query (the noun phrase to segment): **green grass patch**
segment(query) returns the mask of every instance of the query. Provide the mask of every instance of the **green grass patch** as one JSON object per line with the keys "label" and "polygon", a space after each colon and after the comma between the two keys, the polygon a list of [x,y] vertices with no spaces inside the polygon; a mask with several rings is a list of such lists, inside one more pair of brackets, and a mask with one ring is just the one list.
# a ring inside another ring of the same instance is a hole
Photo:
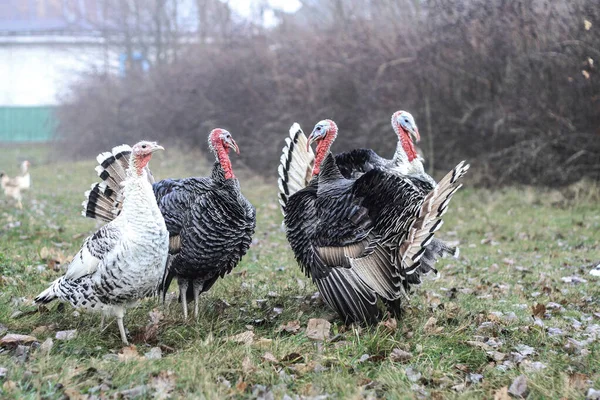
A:
{"label": "green grass patch", "polygon": [[[600,389],[600,281],[587,272],[600,261],[600,208],[595,197],[578,192],[576,200],[562,192],[519,187],[495,191],[465,188],[455,196],[440,236],[448,241],[460,241],[461,258],[440,261],[440,275],[417,288],[398,323],[369,328],[346,327],[318,299],[314,285],[299,270],[282,232],[274,178],[268,182],[242,170],[238,173],[244,193],[257,208],[257,230],[252,247],[239,266],[202,298],[199,321],[182,320],[181,307],[171,294],[167,308],[150,298],[129,311],[124,319],[136,350],[122,350],[115,320],[100,331],[100,316],[53,304],[39,313],[31,300],[61,273],[86,236],[94,231],[96,223],[80,215],[83,193],[96,178],[93,160],[82,162],[52,162],[44,146],[29,148],[10,148],[0,150],[1,168],[14,176],[20,159],[32,158],[32,190],[24,194],[24,210],[16,210],[6,198],[0,197],[0,333],[34,335],[38,342],[19,348],[7,345],[0,349],[0,398],[46,399],[107,397],[148,398],[162,395],[177,398],[273,398],[328,395],[332,398],[490,398],[520,375],[526,375],[529,398],[584,398],[588,388]],[[195,153],[169,149],[151,162],[156,178],[207,175],[211,166]],[[311,317],[331,320],[330,338],[323,342],[311,340],[304,331]],[[77,329],[77,336],[69,341],[55,339],[56,332]],[[298,321],[298,332],[288,332],[279,328],[290,321]],[[154,348],[161,348],[162,357],[156,360],[143,356]],[[235,339],[243,332],[253,332],[247,344]],[[403,359],[393,359],[394,350],[411,353]],[[150,312],[162,312],[159,322],[151,323]],[[534,315],[533,305],[544,304],[545,311]],[[582,277],[586,282],[568,283],[566,277]],[[49,351],[42,344],[50,337],[54,342]]]}

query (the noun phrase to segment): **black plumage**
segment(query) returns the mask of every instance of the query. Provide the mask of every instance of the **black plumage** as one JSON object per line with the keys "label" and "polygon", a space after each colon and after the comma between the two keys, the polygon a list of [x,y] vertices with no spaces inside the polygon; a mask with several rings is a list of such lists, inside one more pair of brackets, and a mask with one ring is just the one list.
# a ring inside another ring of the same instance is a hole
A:
{"label": "black plumage", "polygon": [[223,169],[217,161],[213,167],[211,177],[160,181],[153,185],[157,200],[171,237],[170,257],[161,288],[164,294],[175,277],[181,290],[185,294],[187,301],[194,299],[197,305],[197,295],[210,289],[217,279],[230,272],[239,262],[250,247],[255,227],[255,209],[241,193],[237,179],[225,179]]}
{"label": "black plumage", "polygon": [[[303,271],[313,279],[327,303],[341,315],[346,322],[360,322],[375,323],[381,316],[378,300],[396,307],[399,299],[408,297],[410,286],[421,282],[421,277],[432,270],[419,262],[424,253],[419,250],[431,243],[433,233],[439,228],[440,224],[427,224],[428,235],[415,235],[415,225],[421,226],[424,220],[437,220],[445,211],[448,202],[439,201],[459,188],[456,182],[462,170],[453,181],[444,182],[443,191],[431,196],[424,196],[414,185],[411,178],[395,176],[377,168],[372,169],[356,179],[347,179],[343,177],[334,160],[330,154],[323,163],[319,175],[305,188],[297,192],[288,199],[285,218],[287,238]],[[439,204],[438,209],[425,206]]]}
{"label": "black plumage", "polygon": [[[450,248],[433,237],[442,224],[441,218],[447,209],[449,200],[460,186],[459,180],[469,168],[461,163],[436,185],[418,175],[401,174],[395,167],[407,167],[402,161],[407,155],[401,153],[392,160],[383,159],[370,149],[358,149],[332,157],[328,150],[337,134],[337,127],[332,120],[323,120],[316,125],[307,143],[318,140],[313,178],[304,188],[286,194],[286,200],[282,205],[287,238],[302,270],[314,281],[326,302],[347,322],[374,323],[382,316],[381,302],[397,314],[402,298],[407,299],[412,285],[420,284],[422,276],[432,271],[436,258]],[[302,171],[301,157],[289,169]],[[287,177],[280,171],[287,167],[282,164],[279,172],[281,181]]]}

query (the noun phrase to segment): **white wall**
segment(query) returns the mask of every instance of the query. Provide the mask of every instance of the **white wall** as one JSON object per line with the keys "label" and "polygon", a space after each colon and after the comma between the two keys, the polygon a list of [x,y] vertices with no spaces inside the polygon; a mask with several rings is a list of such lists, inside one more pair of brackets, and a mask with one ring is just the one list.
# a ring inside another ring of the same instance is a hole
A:
{"label": "white wall", "polygon": [[95,68],[102,71],[105,67],[105,58],[108,57],[108,67],[112,69],[116,68],[118,60],[115,54],[106,54],[103,44],[91,41],[79,43],[64,37],[60,38],[17,38],[0,38],[0,106],[10,106],[53,105],[58,104],[61,96],[68,93],[68,88],[70,84],[77,80],[80,74]]}

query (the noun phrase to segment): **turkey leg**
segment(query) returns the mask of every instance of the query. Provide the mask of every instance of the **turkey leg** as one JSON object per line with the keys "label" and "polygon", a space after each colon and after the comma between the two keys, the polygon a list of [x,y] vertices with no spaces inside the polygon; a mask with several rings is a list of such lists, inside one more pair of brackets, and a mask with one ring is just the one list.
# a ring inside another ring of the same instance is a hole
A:
{"label": "turkey leg", "polygon": [[124,309],[121,307],[115,307],[114,311],[116,317],[119,330],[122,342],[126,345],[129,345],[127,338],[123,321],[124,313]]}
{"label": "turkey leg", "polygon": [[203,281],[195,280],[194,280],[192,284],[193,285],[194,305],[194,318],[198,320],[199,302],[199,295],[203,287]]}
{"label": "turkey leg", "polygon": [[188,283],[187,279],[178,279],[178,282],[180,297],[181,302],[183,307],[184,319],[187,320],[188,316],[187,303],[186,292],[187,294]]}
{"label": "turkey leg", "polygon": [[128,346],[129,345],[128,340],[126,336],[125,328],[124,327],[123,316],[118,316],[117,318],[117,322],[119,329],[121,337],[123,343]]}

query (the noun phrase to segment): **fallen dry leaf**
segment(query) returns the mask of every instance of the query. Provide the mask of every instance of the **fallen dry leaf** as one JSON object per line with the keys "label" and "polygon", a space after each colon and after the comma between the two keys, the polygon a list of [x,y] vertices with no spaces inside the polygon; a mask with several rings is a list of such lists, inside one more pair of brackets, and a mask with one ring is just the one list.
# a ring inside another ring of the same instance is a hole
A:
{"label": "fallen dry leaf", "polygon": [[278,329],[279,332],[283,331],[294,334],[300,331],[301,327],[300,322],[299,320],[291,320],[293,321],[289,321],[285,324],[281,325]]}
{"label": "fallen dry leaf", "polygon": [[53,340],[50,338],[48,338],[40,345],[39,350],[40,354],[44,355],[48,355],[50,352],[53,346]]}
{"label": "fallen dry leaf", "polygon": [[291,353],[285,356],[281,359],[281,362],[290,363],[298,363],[304,361],[304,360],[303,356],[298,353],[294,353]]}
{"label": "fallen dry leaf", "polygon": [[144,354],[144,357],[149,360],[158,359],[162,358],[162,351],[160,347],[152,347],[149,351]]}
{"label": "fallen dry leaf", "polygon": [[154,399],[164,400],[170,398],[170,394],[175,388],[175,374],[171,371],[161,371],[157,376],[153,376],[150,380],[149,385],[154,391]]}
{"label": "fallen dry leaf", "polygon": [[406,362],[410,360],[413,356],[412,353],[402,350],[398,348],[394,348],[390,354],[390,360],[394,362]]}
{"label": "fallen dry leaf", "polygon": [[65,388],[63,392],[66,397],[70,400],[86,400],[90,397],[86,394],[82,394],[77,388],[71,387],[67,387],[69,388]]}
{"label": "fallen dry leaf", "polygon": [[156,341],[159,329],[159,323],[164,319],[164,315],[160,310],[154,309],[149,312],[149,321],[147,325],[146,325],[142,334],[142,340],[147,343]]}
{"label": "fallen dry leaf", "polygon": [[268,362],[273,363],[277,363],[278,361],[276,357],[271,353],[269,352],[265,352],[262,357],[262,359]]}
{"label": "fallen dry leaf", "polygon": [[243,360],[242,361],[242,371],[245,373],[243,374],[247,374],[253,371],[255,368],[249,356],[245,356]]}
{"label": "fallen dry leaf", "polygon": [[585,19],[584,20],[584,28],[587,32],[588,31],[591,29],[592,25],[592,24],[589,20]]}
{"label": "fallen dry leaf", "polygon": [[273,341],[274,340],[267,338],[261,337],[256,340],[255,340],[253,344],[255,347],[262,348],[266,348],[270,347]]}
{"label": "fallen dry leaf", "polygon": [[10,393],[16,389],[17,388],[17,384],[13,381],[11,380],[9,380],[4,382],[3,386],[2,386],[4,391]]}
{"label": "fallen dry leaf", "polygon": [[313,318],[308,320],[308,324],[306,330],[306,334],[308,338],[319,341],[323,341],[329,338],[331,325],[330,322],[324,319],[319,319]]}
{"label": "fallen dry leaf", "polygon": [[74,339],[77,335],[77,330],[65,330],[67,331],[62,331],[56,332],[55,337],[55,339],[60,340],[69,340]]}
{"label": "fallen dry leaf", "polygon": [[481,348],[486,351],[490,351],[494,349],[489,345],[479,341],[467,341],[466,343],[471,346]]}
{"label": "fallen dry leaf", "polygon": [[424,327],[425,332],[431,333],[435,330],[437,322],[437,319],[434,317],[430,317],[425,324]]}
{"label": "fallen dry leaf", "polygon": [[249,345],[251,345],[254,341],[255,333],[252,331],[246,331],[233,336],[231,336],[226,338],[226,340],[244,344]]}
{"label": "fallen dry leaf", "polygon": [[568,383],[569,385],[577,390],[583,390],[590,386],[589,385],[589,380],[588,376],[582,373],[574,373],[568,376]]}
{"label": "fallen dry leaf", "polygon": [[494,400],[510,400],[510,397],[508,391],[508,387],[505,386],[500,389],[497,390],[494,394]]}
{"label": "fallen dry leaf", "polygon": [[470,368],[468,365],[464,364],[456,364],[454,367],[459,370],[466,373],[467,372],[469,372]]}
{"label": "fallen dry leaf", "polygon": [[236,384],[236,389],[237,391],[242,393],[245,392],[246,388],[247,388],[248,384],[242,380],[241,381],[241,377],[240,379]]}
{"label": "fallen dry leaf", "polygon": [[122,352],[118,354],[118,360],[122,362],[126,362],[135,360],[139,360],[143,358],[139,354],[135,346],[136,345],[130,345],[132,346],[123,347],[121,351]]}
{"label": "fallen dry leaf", "polygon": [[546,312],[546,306],[543,304],[539,304],[539,303],[532,306],[532,311],[533,315],[540,318],[544,316]]}
{"label": "fallen dry leaf", "polygon": [[389,318],[381,323],[382,326],[388,331],[392,333],[396,332],[397,328],[397,320],[394,318]]}
{"label": "fallen dry leaf", "polygon": [[132,399],[138,398],[144,395],[148,394],[148,389],[147,385],[139,385],[132,388],[123,390],[118,393],[119,397],[119,398]]}
{"label": "fallen dry leaf", "polygon": [[527,379],[525,375],[520,375],[512,382],[507,392],[517,398],[525,398],[528,392]]}
{"label": "fallen dry leaf", "polygon": [[495,351],[488,351],[487,354],[495,361],[501,361],[505,359],[506,358],[506,354],[501,352]]}
{"label": "fallen dry leaf", "polygon": [[46,326],[39,326],[33,329],[33,331],[31,333],[32,336],[45,335],[49,334],[50,333],[54,330],[54,325],[48,325]]}
{"label": "fallen dry leaf", "polygon": [[16,334],[7,334],[1,339],[0,340],[0,345],[13,345],[30,343],[38,341],[36,337],[28,335]]}

